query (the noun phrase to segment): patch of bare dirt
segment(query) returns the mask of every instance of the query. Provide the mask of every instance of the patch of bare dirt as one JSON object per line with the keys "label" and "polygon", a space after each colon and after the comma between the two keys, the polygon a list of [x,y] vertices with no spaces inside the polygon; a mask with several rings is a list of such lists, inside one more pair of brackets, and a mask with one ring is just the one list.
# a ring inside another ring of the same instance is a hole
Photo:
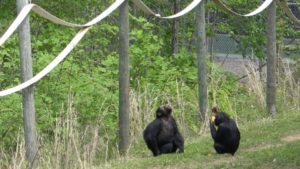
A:
{"label": "patch of bare dirt", "polygon": [[257,145],[246,150],[246,151],[251,152],[263,150],[273,148],[279,147],[283,145],[284,144],[265,144],[261,145]]}
{"label": "patch of bare dirt", "polygon": [[300,141],[300,133],[298,133],[296,134],[290,135],[283,137],[280,139],[283,143],[271,144],[269,144],[257,145],[253,147],[246,150],[247,151],[251,152],[256,151],[267,149],[279,147],[284,145],[284,143],[289,143],[291,142]]}
{"label": "patch of bare dirt", "polygon": [[293,134],[295,135],[291,135],[281,138],[281,141],[286,142],[291,142],[300,141],[300,134]]}

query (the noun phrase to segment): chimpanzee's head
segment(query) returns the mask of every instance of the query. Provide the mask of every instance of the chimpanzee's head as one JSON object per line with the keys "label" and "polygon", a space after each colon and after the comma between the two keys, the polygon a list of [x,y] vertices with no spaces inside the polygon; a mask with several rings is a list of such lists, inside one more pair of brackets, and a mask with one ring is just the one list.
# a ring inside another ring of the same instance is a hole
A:
{"label": "chimpanzee's head", "polygon": [[156,116],[157,118],[162,117],[166,117],[170,116],[172,112],[172,109],[171,105],[167,104],[160,106],[156,111]]}
{"label": "chimpanzee's head", "polygon": [[222,123],[224,122],[228,122],[230,119],[229,115],[228,114],[224,112],[220,112],[217,107],[213,107],[215,108],[212,108],[212,111],[215,117],[215,118],[214,122],[216,126],[217,126]]}

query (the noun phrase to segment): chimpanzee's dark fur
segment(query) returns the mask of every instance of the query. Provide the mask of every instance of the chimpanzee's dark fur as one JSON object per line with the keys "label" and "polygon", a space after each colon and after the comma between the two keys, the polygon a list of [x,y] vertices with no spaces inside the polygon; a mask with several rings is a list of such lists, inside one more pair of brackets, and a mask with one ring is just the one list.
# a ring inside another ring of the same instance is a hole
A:
{"label": "chimpanzee's dark fur", "polygon": [[[221,154],[228,153],[234,155],[237,150],[239,146],[240,138],[240,133],[234,120],[229,117],[225,112],[219,112],[216,107],[212,109],[212,111],[215,115],[215,120],[214,122],[210,121],[210,128],[212,137],[214,141],[214,147],[217,153]],[[217,126],[217,129],[214,127]]]}
{"label": "chimpanzee's dark fur", "polygon": [[152,152],[154,157],[155,156],[166,153],[175,153],[178,148],[180,152],[184,152],[184,140],[182,136],[179,132],[175,119],[171,116],[172,108],[170,105],[162,105],[157,109],[156,114],[156,119],[149,124],[148,125],[144,131],[143,134],[144,139],[148,147]]}

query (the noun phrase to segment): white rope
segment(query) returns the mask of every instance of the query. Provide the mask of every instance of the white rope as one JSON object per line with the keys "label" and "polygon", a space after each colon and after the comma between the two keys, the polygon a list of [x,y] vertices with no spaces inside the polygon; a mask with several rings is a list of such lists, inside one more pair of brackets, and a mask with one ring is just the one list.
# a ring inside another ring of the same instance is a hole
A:
{"label": "white rope", "polygon": [[36,13],[42,17],[51,21],[54,23],[59,24],[64,26],[73,27],[84,27],[84,25],[75,23],[68,22],[61,19],[53,15],[41,7],[35,4],[31,4],[33,5],[32,10]]}
{"label": "white rope", "polygon": [[[102,20],[103,15],[100,15],[95,18],[89,22],[85,24],[80,24],[68,22],[61,19],[51,14],[41,7],[35,4],[29,4],[25,6],[18,15],[17,17],[0,39],[0,45],[1,47],[4,43],[16,30],[26,17],[27,17],[31,10],[36,13],[42,17],[51,21],[54,23],[65,26],[70,27],[76,27],[81,28],[91,26],[97,23],[101,20]],[[116,4],[122,3],[124,1],[116,1]],[[113,11],[109,11],[106,13],[110,13]]]}
{"label": "white rope", "polygon": [[[92,26],[96,24],[106,17],[122,4],[125,0],[116,0],[114,3],[103,12],[95,18],[86,24],[84,25],[88,27],[81,29],[74,37],[71,41],[59,55],[49,64],[41,71],[33,77],[27,81],[24,82],[14,87],[1,91],[0,92],[0,96],[5,96],[14,93],[23,89],[37,82],[38,81],[54,69],[66,56],[70,53],[83,37]],[[19,20],[18,22],[12,24],[19,24]]]}
{"label": "white rope", "polygon": [[253,16],[258,14],[265,10],[274,0],[265,0],[267,1],[263,1],[265,2],[255,10],[254,11],[244,15],[247,16]]}
{"label": "white rope", "polygon": [[229,8],[220,0],[213,0],[219,7],[225,11],[238,16],[243,16],[247,17],[256,15],[260,13],[266,9],[274,0],[265,0],[258,8],[251,12],[247,14],[240,14],[234,11]]}
{"label": "white rope", "polygon": [[63,20],[47,12],[47,11],[35,4],[28,4],[22,9],[14,21],[0,39],[0,46],[2,46],[7,39],[14,33],[19,26],[24,20],[27,17],[31,10],[33,11],[44,18],[49,20],[55,23],[66,26],[71,27],[85,27],[85,25],[75,24],[77,23],[71,23]]}
{"label": "white rope", "polygon": [[146,13],[149,14],[150,14],[162,19],[172,19],[180,17],[188,13],[194,9],[202,0],[194,0],[185,8],[181,11],[173,15],[169,16],[162,16],[159,14],[157,14],[150,9],[143,1],[139,0],[132,0],[135,5],[137,6]]}
{"label": "white rope", "polygon": [[132,0],[133,3],[140,9],[144,12],[149,15],[153,15],[157,17],[161,17],[160,14],[157,14],[154,12],[146,5],[140,0]]}
{"label": "white rope", "polygon": [[[58,56],[48,65],[40,72],[32,78],[27,81],[20,84],[14,87],[1,91],[0,92],[0,96],[3,96],[11,94],[21,90],[37,82],[55,68],[74,48],[79,42],[88,30],[95,24],[96,24],[106,17],[117,8],[125,1],[123,0],[116,0],[113,4],[102,13],[95,18],[84,25],[73,23],[68,22],[61,19],[49,13],[42,8],[34,4],[30,4],[25,6],[21,11],[15,20],[4,34],[0,39],[0,46],[9,38],[22,22],[28,15],[31,10],[35,11],[39,15],[55,23],[66,26],[71,27],[76,27],[85,28],[81,30],[76,34],[72,40]],[[156,14],[140,0],[132,0],[137,6],[147,13],[152,14],[157,17],[164,19],[170,19],[177,18],[184,15],[188,13],[196,7],[202,0],[195,0],[191,2],[188,6],[181,11],[176,14],[169,16],[163,17],[158,14]],[[241,16],[253,16],[258,14],[268,7],[274,0],[266,0],[262,5],[252,12],[247,14]],[[236,14],[236,13],[227,8],[223,3],[218,0],[213,1],[218,2],[230,11]]]}

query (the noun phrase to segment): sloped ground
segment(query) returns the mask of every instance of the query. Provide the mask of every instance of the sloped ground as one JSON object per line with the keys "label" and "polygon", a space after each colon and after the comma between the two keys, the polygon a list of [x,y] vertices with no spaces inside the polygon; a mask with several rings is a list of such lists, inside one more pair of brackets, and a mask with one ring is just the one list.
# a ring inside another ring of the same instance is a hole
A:
{"label": "sloped ground", "polygon": [[213,143],[209,133],[202,136],[196,136],[192,139],[186,139],[185,153],[181,154],[177,154],[163,155],[155,158],[151,156],[150,151],[147,150],[145,145],[141,144],[134,147],[127,158],[109,162],[106,166],[101,166],[101,168],[140,169],[203,169],[231,169],[235,168],[240,169],[300,169],[300,112],[290,113],[291,114],[280,115],[272,120],[272,118],[262,119],[254,122],[250,122],[240,127],[242,137],[240,147],[234,158],[230,155],[220,155],[216,154],[212,146]]}

